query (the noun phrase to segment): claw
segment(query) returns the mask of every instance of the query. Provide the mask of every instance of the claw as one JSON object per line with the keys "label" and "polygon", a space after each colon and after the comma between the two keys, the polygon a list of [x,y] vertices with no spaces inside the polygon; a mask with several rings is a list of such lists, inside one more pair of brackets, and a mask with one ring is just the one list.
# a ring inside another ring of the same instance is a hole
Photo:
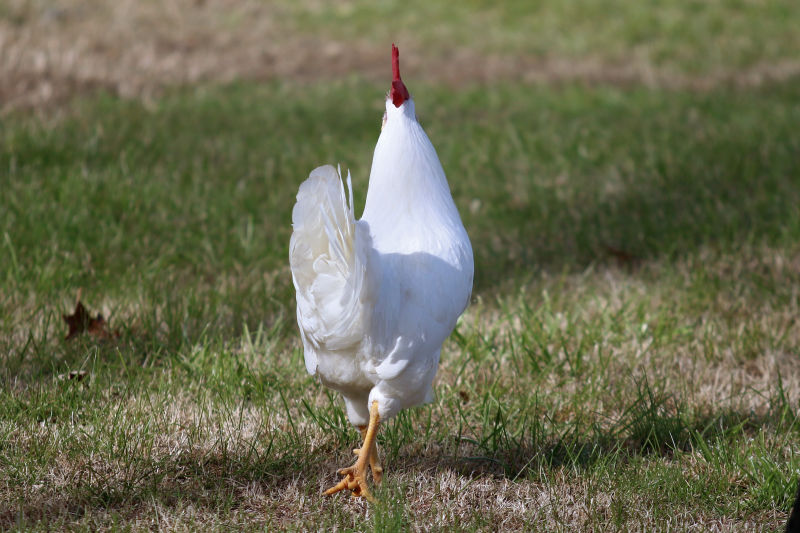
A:
{"label": "claw", "polygon": [[339,470],[339,474],[345,476],[334,486],[325,491],[323,495],[331,495],[344,490],[350,490],[353,497],[366,497],[369,501],[374,503],[375,499],[367,488],[366,481],[363,471],[359,474],[356,470],[356,464],[352,467],[344,468]]}
{"label": "claw", "polygon": [[341,481],[334,486],[326,490],[323,494],[326,495],[330,495],[345,489],[348,488],[347,485],[347,481],[346,479],[342,479]]}
{"label": "claw", "polygon": [[363,443],[360,448],[353,449],[353,453],[358,457],[355,463],[351,466],[338,470],[338,474],[344,477],[335,485],[325,491],[323,495],[331,495],[344,490],[350,490],[353,497],[365,497],[371,502],[376,502],[366,484],[366,471],[367,467],[371,468],[373,481],[377,484],[381,482],[383,470],[377,455],[376,436],[379,423],[378,408],[378,402],[374,401],[371,409],[369,426],[360,428],[362,432]]}

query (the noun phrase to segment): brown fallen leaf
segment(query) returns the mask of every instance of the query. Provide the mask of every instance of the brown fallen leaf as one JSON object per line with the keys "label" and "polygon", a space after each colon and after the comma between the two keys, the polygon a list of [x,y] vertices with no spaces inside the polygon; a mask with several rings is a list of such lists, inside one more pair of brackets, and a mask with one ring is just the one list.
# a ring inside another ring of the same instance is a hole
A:
{"label": "brown fallen leaf", "polygon": [[616,247],[606,244],[605,249],[607,253],[615,258],[620,266],[636,267],[641,262],[641,258],[631,253]]}
{"label": "brown fallen leaf", "polygon": [[102,315],[98,313],[96,317],[92,317],[79,299],[72,315],[62,314],[63,320],[67,323],[69,330],[65,340],[71,339],[85,332],[94,337],[100,339],[119,338],[119,331],[110,332],[106,322]]}

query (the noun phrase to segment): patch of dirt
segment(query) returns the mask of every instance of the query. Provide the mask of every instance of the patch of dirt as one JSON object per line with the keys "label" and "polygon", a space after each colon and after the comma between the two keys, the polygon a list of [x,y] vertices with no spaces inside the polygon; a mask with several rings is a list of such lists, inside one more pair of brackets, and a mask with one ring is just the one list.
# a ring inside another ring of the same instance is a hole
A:
{"label": "patch of dirt", "polygon": [[[12,0],[0,7],[0,114],[19,108],[49,108],[82,93],[103,90],[124,97],[151,99],[165,87],[203,82],[285,79],[307,82],[357,75],[369,80],[389,79],[389,49],[364,40],[347,41],[332,40],[320,35],[298,33],[292,26],[291,16],[279,4],[246,0],[166,0],[162,2],[79,0]],[[452,45],[431,51],[409,39],[402,39],[404,68],[418,79],[445,84],[482,83],[505,80],[539,83],[579,82],[672,87],[704,90],[723,84],[754,86],[800,75],[800,60],[752,67],[745,71],[731,72],[723,71],[695,77],[666,71],[640,61],[614,65],[598,58],[575,59],[487,54]]]}

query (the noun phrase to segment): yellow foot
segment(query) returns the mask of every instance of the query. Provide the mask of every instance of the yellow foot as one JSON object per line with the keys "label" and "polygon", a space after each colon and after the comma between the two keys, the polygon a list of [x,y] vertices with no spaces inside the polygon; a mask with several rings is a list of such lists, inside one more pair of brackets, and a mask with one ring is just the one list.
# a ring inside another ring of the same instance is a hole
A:
{"label": "yellow foot", "polygon": [[352,496],[357,497],[364,497],[373,503],[375,500],[371,494],[367,486],[365,472],[358,469],[358,465],[356,462],[353,466],[341,469],[337,472],[345,477],[334,486],[328,489],[323,493],[326,495],[331,495],[346,489],[351,491]]}
{"label": "yellow foot", "polygon": [[361,428],[363,443],[361,448],[352,450],[358,457],[354,465],[339,470],[338,473],[344,477],[339,483],[325,491],[324,495],[331,495],[343,490],[350,490],[353,497],[364,497],[372,502],[376,501],[367,488],[366,475],[367,466],[371,469],[374,483],[379,484],[382,478],[383,469],[378,457],[376,439],[379,423],[378,404],[375,400],[371,407],[369,425],[365,428]]}

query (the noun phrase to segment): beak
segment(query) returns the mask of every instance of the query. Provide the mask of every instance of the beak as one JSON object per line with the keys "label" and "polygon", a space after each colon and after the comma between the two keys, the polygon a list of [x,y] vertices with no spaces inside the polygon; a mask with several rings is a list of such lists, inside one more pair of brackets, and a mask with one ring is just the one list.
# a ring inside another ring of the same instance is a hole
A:
{"label": "beak", "polygon": [[382,118],[381,131],[384,129],[387,119],[387,115],[385,111]]}

